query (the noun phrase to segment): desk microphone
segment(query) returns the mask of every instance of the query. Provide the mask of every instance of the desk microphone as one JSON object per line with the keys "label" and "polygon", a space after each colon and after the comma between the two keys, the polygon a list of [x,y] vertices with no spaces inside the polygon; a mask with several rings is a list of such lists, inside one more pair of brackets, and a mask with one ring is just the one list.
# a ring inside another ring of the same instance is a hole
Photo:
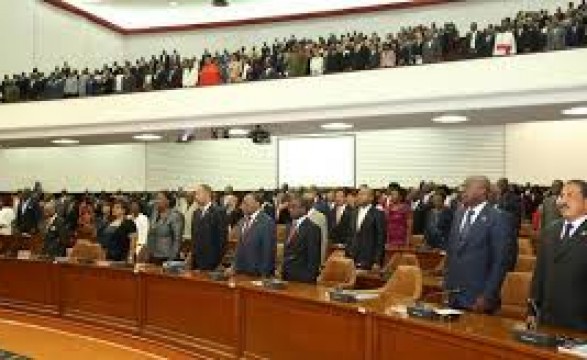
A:
{"label": "desk microphone", "polygon": [[540,321],[541,313],[534,299],[528,297],[527,302],[532,314],[535,318],[535,324],[527,323],[524,328],[514,328],[512,332],[513,338],[518,341],[530,345],[542,347],[556,347],[560,341],[557,336],[538,331],[538,326]]}
{"label": "desk microphone", "polygon": [[[410,317],[432,320],[438,319],[441,317],[435,310],[435,309],[425,304],[424,301],[434,296],[444,296],[461,293],[464,290],[460,288],[453,289],[449,289],[441,291],[432,292],[427,294],[416,302],[413,306],[407,306],[407,312]],[[447,318],[451,319],[456,317],[456,314]]]}

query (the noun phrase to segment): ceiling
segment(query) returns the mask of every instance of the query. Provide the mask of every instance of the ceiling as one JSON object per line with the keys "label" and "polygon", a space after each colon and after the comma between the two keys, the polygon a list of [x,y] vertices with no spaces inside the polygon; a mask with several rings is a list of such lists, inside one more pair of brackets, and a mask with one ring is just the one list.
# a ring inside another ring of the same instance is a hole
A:
{"label": "ceiling", "polygon": [[161,28],[222,24],[236,24],[257,19],[267,19],[276,20],[301,15],[313,15],[352,10],[399,7],[409,5],[416,5],[429,2],[433,3],[442,1],[402,0],[286,0],[229,0],[229,6],[223,7],[213,7],[210,0],[72,0],[46,1],[55,5],[65,4],[64,8],[71,10],[78,10],[80,15],[89,15],[93,18],[100,20],[124,31],[134,31]]}
{"label": "ceiling", "polygon": [[[430,121],[434,117],[446,114],[432,113],[417,113],[382,116],[363,117],[342,120],[345,123],[352,124],[353,128],[346,132],[387,130],[401,128],[428,127],[452,127],[502,125],[510,123],[549,121],[579,120],[585,118],[578,116],[567,116],[560,114],[563,110],[575,107],[585,107],[585,103],[558,103],[536,106],[498,108],[458,111],[450,114],[463,115],[469,118],[469,122],[458,124],[440,124]],[[340,119],[331,119],[320,122],[315,121],[301,121],[263,124],[263,128],[268,130],[274,136],[307,135],[311,134],[324,135],[338,132],[323,130],[319,125],[331,122],[340,122]],[[104,133],[85,136],[67,136],[81,141],[79,145],[98,145],[128,143],[137,143],[132,137],[137,133],[112,133],[105,130]],[[49,147],[56,146],[51,143],[52,137],[34,138],[4,140],[0,141],[0,148],[39,147]],[[186,132],[186,128],[180,128],[161,131],[150,132],[162,136],[158,142],[176,142],[179,137]],[[194,141],[211,140],[212,129],[208,128],[193,129]],[[252,126],[243,128],[250,130]]]}

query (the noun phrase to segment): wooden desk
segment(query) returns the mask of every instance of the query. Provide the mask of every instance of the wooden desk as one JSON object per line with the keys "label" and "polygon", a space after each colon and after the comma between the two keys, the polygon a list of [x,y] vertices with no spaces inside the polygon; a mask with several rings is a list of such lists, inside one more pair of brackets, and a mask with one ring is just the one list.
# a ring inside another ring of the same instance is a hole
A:
{"label": "wooden desk", "polygon": [[509,338],[513,321],[469,313],[455,323],[439,323],[403,318],[389,313],[392,301],[380,299],[354,304],[337,304],[329,300],[325,289],[311,285],[290,283],[284,291],[271,291],[253,285],[250,278],[238,277],[228,282],[210,281],[205,274],[190,272],[184,275],[165,275],[158,269],[136,270],[6,259],[0,259],[0,307],[40,313],[72,319],[109,331],[127,334],[132,333],[163,345],[183,349],[198,358],[217,359],[362,359],[366,360],[381,359],[530,359],[567,358],[550,350],[534,348],[517,343]]}

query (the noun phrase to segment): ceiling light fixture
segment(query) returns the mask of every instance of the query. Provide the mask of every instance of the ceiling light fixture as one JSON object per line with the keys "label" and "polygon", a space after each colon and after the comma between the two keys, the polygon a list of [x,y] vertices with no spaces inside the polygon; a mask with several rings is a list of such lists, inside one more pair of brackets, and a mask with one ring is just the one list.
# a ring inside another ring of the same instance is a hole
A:
{"label": "ceiling light fixture", "polygon": [[179,4],[175,1],[170,1],[169,4],[170,6],[175,7]]}
{"label": "ceiling light fixture", "polygon": [[432,121],[437,123],[450,124],[461,123],[466,122],[469,120],[466,116],[458,115],[444,115],[432,118]]}
{"label": "ceiling light fixture", "polygon": [[575,107],[563,110],[562,113],[563,115],[574,116],[583,115],[587,115],[587,106],[583,106],[581,107]]}
{"label": "ceiling light fixture", "polygon": [[58,145],[70,145],[79,144],[79,140],[73,139],[63,138],[61,139],[57,139],[51,140],[51,143]]}
{"label": "ceiling light fixture", "polygon": [[354,125],[352,124],[336,122],[332,123],[329,123],[320,125],[322,126],[320,127],[325,130],[345,130],[353,128]]}
{"label": "ceiling light fixture", "polygon": [[139,134],[141,135],[137,135],[133,136],[133,139],[141,141],[156,141],[161,139],[162,137],[162,136],[154,134]]}

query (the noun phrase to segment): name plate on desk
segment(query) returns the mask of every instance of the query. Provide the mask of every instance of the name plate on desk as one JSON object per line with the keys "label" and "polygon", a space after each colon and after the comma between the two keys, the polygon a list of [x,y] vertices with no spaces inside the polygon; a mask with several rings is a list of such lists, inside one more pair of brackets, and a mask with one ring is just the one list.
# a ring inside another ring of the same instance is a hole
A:
{"label": "name plate on desk", "polygon": [[186,271],[186,263],[183,261],[168,261],[164,263],[163,262],[162,268],[164,273],[168,274],[177,275],[181,274]]}
{"label": "name plate on desk", "polygon": [[207,273],[209,278],[214,281],[227,281],[229,277],[228,277],[224,271],[211,271]]}
{"label": "name plate on desk", "polygon": [[358,302],[358,298],[357,298],[356,294],[353,293],[348,291],[340,290],[333,290],[328,293],[329,295],[330,300],[333,301],[345,303],[354,303]]}
{"label": "name plate on desk", "polygon": [[256,286],[263,287],[272,290],[283,290],[287,287],[287,283],[288,282],[277,279],[262,279],[264,280],[251,281],[252,284]]}

